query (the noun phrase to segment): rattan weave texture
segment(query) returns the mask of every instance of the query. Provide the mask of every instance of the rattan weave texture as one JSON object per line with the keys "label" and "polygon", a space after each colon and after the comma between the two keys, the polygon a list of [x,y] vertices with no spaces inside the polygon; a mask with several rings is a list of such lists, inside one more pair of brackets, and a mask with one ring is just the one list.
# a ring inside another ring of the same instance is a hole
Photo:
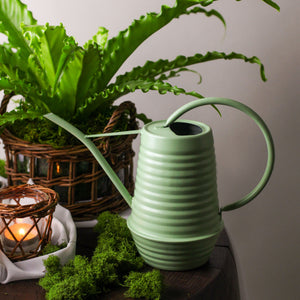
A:
{"label": "rattan weave texture", "polygon": [[[124,210],[128,207],[126,203],[108,179],[108,178],[89,151],[83,145],[73,146],[68,146],[58,149],[46,144],[33,144],[18,138],[6,129],[0,134],[4,144],[6,159],[6,172],[8,176],[8,183],[11,187],[13,185],[26,184],[30,178],[37,184],[53,189],[59,193],[60,197],[60,204],[69,209],[75,221],[82,221],[95,219],[102,211],[109,210],[115,212],[120,212]],[[106,158],[114,170],[120,177],[127,189],[132,193],[134,188],[133,173],[133,159],[134,153],[132,149],[132,142],[135,136],[129,135],[130,136],[100,138],[93,140],[101,152]],[[120,104],[111,117],[103,132],[107,133],[112,131],[124,113],[128,113],[128,130],[133,130],[138,128],[136,117],[136,108],[132,102],[127,101]],[[6,110],[8,102],[13,95],[4,95],[1,105],[0,112],[2,115]]]}

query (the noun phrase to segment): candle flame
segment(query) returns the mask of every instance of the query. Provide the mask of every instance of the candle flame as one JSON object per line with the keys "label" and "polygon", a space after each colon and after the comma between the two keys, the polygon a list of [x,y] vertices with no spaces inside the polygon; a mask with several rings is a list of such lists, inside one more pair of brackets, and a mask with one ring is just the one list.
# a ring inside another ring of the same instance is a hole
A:
{"label": "candle flame", "polygon": [[20,228],[19,230],[19,234],[22,236],[26,235],[25,234],[25,229],[24,228]]}
{"label": "candle flame", "polygon": [[56,173],[59,174],[60,174],[60,166],[58,162],[56,164]]}

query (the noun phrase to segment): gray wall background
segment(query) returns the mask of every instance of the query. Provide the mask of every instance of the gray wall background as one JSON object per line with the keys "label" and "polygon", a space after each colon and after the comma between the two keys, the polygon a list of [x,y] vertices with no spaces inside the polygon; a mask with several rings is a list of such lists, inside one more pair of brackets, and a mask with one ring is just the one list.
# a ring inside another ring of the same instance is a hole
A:
{"label": "gray wall background", "polygon": [[[207,18],[201,15],[183,17],[174,21],[144,43],[126,63],[120,71],[122,73],[137,65],[143,65],[146,60],[155,60],[161,58],[174,58],[180,54],[189,55],[215,50],[227,52],[236,51],[250,56],[257,55],[265,65],[268,81],[265,83],[260,80],[258,66],[238,61],[217,61],[193,67],[204,76],[201,86],[196,84],[198,79],[194,74],[186,73],[172,82],[188,90],[195,90],[206,96],[216,96],[232,98],[243,102],[258,112],[266,122],[274,136],[276,151],[276,165],[269,184],[254,202],[236,211],[224,213],[224,221],[232,242],[238,268],[242,298],[244,300],[288,299],[292,300],[300,298],[299,269],[300,265],[299,216],[299,152],[300,148],[299,119],[299,59],[300,7],[298,1],[276,0],[281,7],[280,14],[260,0],[244,0],[240,2],[233,1],[218,1],[215,6],[224,16],[227,22],[227,32],[216,18]],[[213,128],[214,132],[218,169],[218,181],[220,204],[224,205],[239,199],[254,187],[263,172],[266,159],[266,147],[261,133],[249,118],[237,111],[222,107],[223,118],[219,117],[213,109],[209,107],[199,109],[185,115],[185,117],[205,122]],[[40,23],[58,24],[61,22],[66,26],[68,33],[74,35],[77,41],[82,44],[96,33],[98,26],[106,26],[112,36],[129,25],[133,19],[149,11],[159,11],[161,4],[174,4],[173,0],[154,0],[150,1],[130,0],[122,1],[80,0],[24,0]],[[190,97],[137,92],[120,99],[134,101],[139,112],[144,112],[154,120],[163,119],[180,106],[194,99]],[[139,140],[137,139],[134,146],[137,152]]]}

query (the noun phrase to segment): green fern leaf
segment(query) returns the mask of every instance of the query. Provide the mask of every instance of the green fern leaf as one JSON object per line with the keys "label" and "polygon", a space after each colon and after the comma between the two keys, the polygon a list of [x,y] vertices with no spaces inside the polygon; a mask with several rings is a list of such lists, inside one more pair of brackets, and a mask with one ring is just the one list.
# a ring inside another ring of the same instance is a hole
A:
{"label": "green fern leaf", "polygon": [[20,56],[25,60],[31,53],[31,50],[28,44],[23,35],[20,27],[21,23],[25,23],[29,25],[33,25],[38,22],[33,18],[31,11],[27,10],[27,6],[23,4],[20,0],[13,0],[15,1],[7,0],[0,0],[0,31],[8,36],[8,39],[11,45],[16,48],[16,50],[20,52]]}
{"label": "green fern leaf", "polygon": [[223,24],[226,28],[226,22],[223,16],[217,11],[213,9],[213,10],[208,11],[200,7],[194,7],[194,8],[186,12],[188,13],[185,14],[189,15],[190,14],[203,13],[208,17],[214,16],[218,18]]}
{"label": "green fern leaf", "polygon": [[198,72],[194,70],[187,68],[181,68],[179,69],[174,71],[174,70],[171,71],[167,74],[163,74],[158,77],[157,80],[161,81],[165,81],[171,78],[178,77],[179,77],[181,72],[190,72],[196,74],[199,78],[198,84],[201,84],[202,80],[202,75]]}
{"label": "green fern leaf", "polygon": [[37,25],[31,26],[23,26],[24,35],[28,40],[31,48],[34,53],[36,60],[41,67],[44,72],[44,80],[46,80],[49,86],[50,91],[53,92],[57,77],[58,77],[62,74],[56,74],[59,67],[60,60],[62,51],[65,46],[65,41],[67,37],[66,32],[63,25],[57,26],[49,26],[49,23],[44,26]]}
{"label": "green fern leaf", "polygon": [[149,78],[153,80],[157,76],[169,71],[178,69],[197,64],[220,59],[229,60],[238,59],[242,60],[246,62],[258,64],[260,68],[260,74],[263,81],[266,81],[264,70],[264,66],[258,58],[254,56],[249,58],[242,54],[233,52],[229,54],[222,52],[213,51],[215,52],[208,52],[204,55],[200,54],[199,53],[189,57],[183,56],[179,56],[175,59],[171,61],[167,60],[147,61],[144,66],[139,66],[132,69],[131,71],[117,77],[115,84],[119,85],[130,80],[145,79]]}
{"label": "green fern leaf", "polygon": [[187,92],[182,88],[176,87],[178,86],[173,86],[169,83],[157,80],[153,81],[148,79],[141,79],[137,80],[133,80],[120,85],[112,84],[107,88],[101,92],[88,99],[85,105],[79,108],[77,116],[79,115],[83,117],[86,113],[88,116],[91,112],[90,110],[94,111],[98,109],[103,105],[111,104],[117,99],[127,94],[135,92],[136,90],[140,90],[145,93],[146,93],[152,90],[159,92],[160,94],[173,93],[174,95],[178,95],[182,94],[194,96],[199,98],[203,98],[203,96],[194,92]]}
{"label": "green fern leaf", "polygon": [[104,48],[107,42],[108,38],[108,30],[104,27],[99,27],[97,34],[93,36],[93,38],[87,42],[84,46],[85,49],[88,49],[90,45],[95,45],[95,44],[99,46],[101,50],[103,48]]}
{"label": "green fern leaf", "polygon": [[280,11],[280,9],[279,5],[274,2],[275,1],[267,0],[263,0],[263,1],[277,10]]}
{"label": "green fern leaf", "polygon": [[14,89],[14,85],[11,82],[11,81],[5,78],[0,78],[0,90],[12,91]]}
{"label": "green fern leaf", "polygon": [[26,70],[26,65],[23,64],[22,61],[19,56],[11,51],[7,45],[0,45],[0,70],[4,73],[6,77],[12,80],[16,80],[20,79],[20,75],[22,78],[22,74],[25,76],[27,69]]}
{"label": "green fern leaf", "polygon": [[83,65],[84,54],[83,49],[78,48],[73,54],[72,57],[64,69],[60,77],[55,94],[59,99],[56,101],[52,101],[49,104],[51,111],[60,115],[68,120],[72,117],[75,111],[76,107],[76,100],[78,85]]}
{"label": "green fern leaf", "polygon": [[95,93],[100,85],[99,80],[101,76],[101,67],[102,57],[101,53],[98,49],[98,46],[94,44],[90,44],[84,52],[84,56],[83,58],[81,74],[78,82],[76,98],[76,106],[78,107],[84,104],[85,99],[86,99]]}
{"label": "green fern leaf", "polygon": [[[105,79],[103,76],[102,84],[99,89],[104,88],[127,58],[132,54],[139,45],[154,33],[156,32],[173,20],[173,19],[178,18],[182,15],[187,15],[193,13],[199,13],[204,11],[197,9],[188,11],[188,8],[197,5],[208,5],[215,1],[201,1],[181,0],[177,0],[174,6],[170,7],[166,5],[162,5],[160,13],[149,13],[144,16],[141,16],[139,20],[135,20],[128,28],[121,32],[115,37],[109,40],[108,41],[104,49],[103,66],[103,74],[105,74]],[[214,12],[212,15],[216,15]]]}
{"label": "green fern leaf", "polygon": [[[280,11],[280,9],[279,5],[274,2],[275,1],[269,0],[261,0],[277,10]],[[243,1],[241,0],[235,0],[238,1]]]}
{"label": "green fern leaf", "polygon": [[43,115],[41,112],[33,111],[28,111],[16,110],[18,111],[13,111],[7,112],[0,116],[0,126],[11,124],[18,120],[26,120],[43,119]]}
{"label": "green fern leaf", "polygon": [[[117,77],[116,82],[110,85],[100,93],[96,93],[94,96],[89,98],[84,105],[80,106],[78,111],[81,115],[85,109],[87,113],[99,108],[103,104],[108,102],[110,103],[122,96],[139,89],[145,92],[156,89],[161,93],[171,92],[181,94],[191,95],[200,98],[202,96],[194,92],[188,93],[170,85],[171,84],[164,82],[170,78],[176,76],[183,71],[190,70],[185,67],[188,66],[200,63],[221,59],[227,60],[238,59],[242,60],[246,62],[258,64],[260,67],[260,72],[262,80],[266,81],[263,65],[257,57],[247,57],[242,54],[233,52],[229,54],[213,51],[215,52],[208,52],[204,55],[198,54],[189,57],[179,56],[175,59],[171,61],[167,60],[159,60],[155,62],[147,61],[145,65],[136,67],[131,71]],[[170,70],[170,74],[166,74],[164,74]]]}

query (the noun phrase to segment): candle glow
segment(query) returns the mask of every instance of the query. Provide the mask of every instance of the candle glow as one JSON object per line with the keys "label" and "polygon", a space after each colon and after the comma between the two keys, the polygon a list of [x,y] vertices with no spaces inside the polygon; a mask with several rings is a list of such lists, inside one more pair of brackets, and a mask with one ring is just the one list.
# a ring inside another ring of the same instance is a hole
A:
{"label": "candle glow", "polygon": [[[34,228],[29,232],[28,232],[32,226],[31,224],[25,223],[17,223],[12,225],[8,228],[11,230],[12,234],[6,229],[4,233],[5,237],[6,238],[10,240],[15,241],[14,236],[18,242],[19,241],[23,239],[21,238],[24,238],[24,241],[33,239],[34,238],[37,236],[37,232],[36,228]],[[14,237],[12,235],[13,233]],[[25,239],[24,237],[25,235]]]}
{"label": "candle glow", "polygon": [[56,173],[59,174],[60,174],[60,167],[59,163],[56,163]]}

